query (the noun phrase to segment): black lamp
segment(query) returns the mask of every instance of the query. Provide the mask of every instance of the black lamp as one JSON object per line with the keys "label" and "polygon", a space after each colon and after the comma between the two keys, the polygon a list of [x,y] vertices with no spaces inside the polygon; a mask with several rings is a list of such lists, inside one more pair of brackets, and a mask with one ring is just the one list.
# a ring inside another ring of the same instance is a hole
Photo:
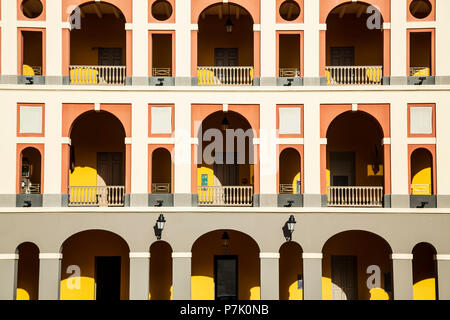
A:
{"label": "black lamp", "polygon": [[225,24],[226,32],[228,33],[232,33],[233,28],[233,24],[230,17],[230,7],[228,3],[228,18]]}
{"label": "black lamp", "polygon": [[295,228],[296,221],[293,215],[292,214],[287,222],[287,227],[290,235],[290,239],[289,240],[293,239],[292,238],[292,233],[294,232]]}
{"label": "black lamp", "polygon": [[161,240],[162,232],[164,228],[166,220],[163,214],[160,214],[156,222],[155,230],[156,234],[158,240]]}
{"label": "black lamp", "polygon": [[228,248],[230,239],[229,236],[227,232],[224,232],[221,239],[222,241],[222,245],[225,249]]}
{"label": "black lamp", "polygon": [[221,123],[222,130],[224,130],[228,129],[229,125],[230,124],[228,119],[227,119],[226,115],[225,115]]}

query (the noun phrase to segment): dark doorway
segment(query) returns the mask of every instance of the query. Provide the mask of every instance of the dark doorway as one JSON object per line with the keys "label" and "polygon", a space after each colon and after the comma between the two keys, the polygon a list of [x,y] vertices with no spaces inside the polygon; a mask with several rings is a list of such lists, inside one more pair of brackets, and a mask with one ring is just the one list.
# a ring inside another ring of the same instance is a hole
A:
{"label": "dark doorway", "polygon": [[214,272],[215,294],[215,300],[238,300],[238,257],[234,255],[228,256],[214,256]]}
{"label": "dark doorway", "polygon": [[330,58],[331,66],[354,66],[354,47],[332,47],[330,48],[331,60]]}
{"label": "dark doorway", "polygon": [[215,66],[238,66],[238,48],[215,48]]}
{"label": "dark doorway", "polygon": [[330,168],[331,186],[355,186],[355,152],[330,152]]}
{"label": "dark doorway", "polygon": [[123,161],[123,154],[120,152],[97,152],[97,164],[98,168],[97,179],[97,186],[119,186],[123,184],[123,177],[122,173]]}
{"label": "dark doorway", "polygon": [[121,66],[122,64],[122,49],[120,48],[99,48],[98,53],[98,59],[99,65],[104,66]]}
{"label": "dark doorway", "polygon": [[95,272],[96,294],[96,300],[120,300],[121,278],[121,256],[113,257],[95,257]]}
{"label": "dark doorway", "polygon": [[357,287],[357,256],[331,256],[331,266],[332,288],[332,296],[333,300],[358,300]]}

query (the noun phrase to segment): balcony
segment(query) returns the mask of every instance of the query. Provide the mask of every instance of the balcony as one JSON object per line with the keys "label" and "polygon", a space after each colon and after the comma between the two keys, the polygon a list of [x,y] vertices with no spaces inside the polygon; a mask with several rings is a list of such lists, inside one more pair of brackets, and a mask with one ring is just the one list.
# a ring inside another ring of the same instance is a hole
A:
{"label": "balcony", "polygon": [[70,75],[70,84],[79,85],[125,85],[126,73],[126,66],[85,66],[75,65],[69,67]]}
{"label": "balcony", "polygon": [[210,206],[233,207],[249,207],[253,206],[253,186],[197,186],[198,206]]}
{"label": "balcony", "polygon": [[249,86],[253,85],[254,72],[253,67],[224,67],[198,67],[197,70],[198,81],[198,85],[205,86]]}
{"label": "balcony", "polygon": [[69,187],[69,206],[84,207],[124,207],[124,198],[125,186],[75,186],[73,187]]}
{"label": "balcony", "polygon": [[383,207],[383,187],[372,187],[340,186],[332,186],[327,188],[328,202],[328,206],[333,207]]}
{"label": "balcony", "polygon": [[325,70],[326,70],[327,85],[381,85],[383,76],[383,66],[327,66]]}

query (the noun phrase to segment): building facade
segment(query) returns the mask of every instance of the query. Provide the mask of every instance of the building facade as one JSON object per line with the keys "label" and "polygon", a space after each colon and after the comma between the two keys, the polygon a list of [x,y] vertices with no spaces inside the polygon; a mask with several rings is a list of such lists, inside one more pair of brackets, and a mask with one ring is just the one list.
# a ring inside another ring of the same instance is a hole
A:
{"label": "building facade", "polygon": [[450,125],[450,44],[448,40],[450,3],[446,0],[132,0],[1,0],[0,43],[1,148],[0,185],[0,299],[340,299],[450,299]]}

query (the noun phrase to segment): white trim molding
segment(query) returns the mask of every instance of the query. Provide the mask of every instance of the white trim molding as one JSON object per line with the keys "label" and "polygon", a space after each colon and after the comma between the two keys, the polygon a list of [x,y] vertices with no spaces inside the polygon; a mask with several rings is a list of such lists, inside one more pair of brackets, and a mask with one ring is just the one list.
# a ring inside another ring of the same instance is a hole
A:
{"label": "white trim molding", "polygon": [[67,137],[62,137],[61,140],[61,144],[66,144],[71,145],[71,138]]}
{"label": "white trim molding", "polygon": [[175,144],[175,138],[161,137],[151,137],[153,138],[148,138],[148,144],[168,144],[170,145]]}
{"label": "white trim molding", "polygon": [[321,259],[323,258],[323,254],[321,253],[303,253],[302,256],[303,259]]}
{"label": "white trim molding", "polygon": [[394,253],[390,255],[390,258],[393,260],[412,260],[413,258],[413,254],[399,253]]}
{"label": "white trim molding", "polygon": [[19,254],[0,254],[0,260],[18,260],[19,258]]}
{"label": "white trim molding", "polygon": [[150,252],[130,252],[129,254],[129,258],[148,258],[146,259],[150,258]]}
{"label": "white trim molding", "polygon": [[385,145],[390,145],[391,143],[391,138],[383,138],[382,140],[382,144]]}
{"label": "white trim molding", "polygon": [[127,145],[131,145],[132,143],[132,138],[130,137],[126,137],[125,140],[125,144]]}
{"label": "white trim molding", "polygon": [[409,145],[420,144],[432,144],[430,145],[436,144],[436,138],[432,137],[427,137],[417,138],[411,137],[406,139]]}
{"label": "white trim molding", "polygon": [[302,138],[277,138],[276,140],[276,144],[281,145],[303,145],[304,143],[304,139]]}
{"label": "white trim molding", "polygon": [[173,252],[172,254],[172,258],[192,258],[192,253],[190,252]]}
{"label": "white trim molding", "polygon": [[450,261],[450,254],[436,254],[434,257],[435,260],[448,261]]}
{"label": "white trim molding", "polygon": [[327,145],[327,138],[320,138],[320,145]]}
{"label": "white trim molding", "polygon": [[53,260],[62,259],[63,255],[60,253],[40,253],[39,255],[39,259],[46,260],[48,260],[55,259]]}
{"label": "white trim molding", "polygon": [[264,252],[260,252],[259,257],[262,259],[278,259],[280,258],[280,254],[278,253]]}

